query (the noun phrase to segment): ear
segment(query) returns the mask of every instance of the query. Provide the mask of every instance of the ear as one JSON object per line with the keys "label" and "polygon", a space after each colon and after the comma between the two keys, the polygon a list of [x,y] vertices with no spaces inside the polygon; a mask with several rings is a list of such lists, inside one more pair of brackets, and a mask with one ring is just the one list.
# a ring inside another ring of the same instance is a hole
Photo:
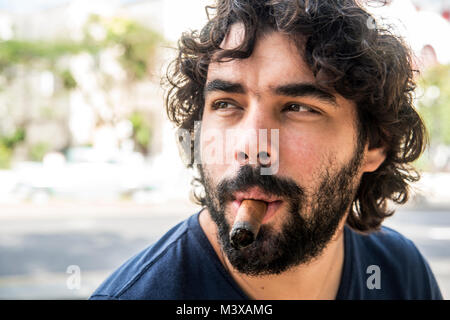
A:
{"label": "ear", "polygon": [[364,172],[371,172],[376,171],[386,158],[385,148],[383,147],[368,149],[368,144],[366,144],[364,152],[364,157],[363,161],[362,170]]}

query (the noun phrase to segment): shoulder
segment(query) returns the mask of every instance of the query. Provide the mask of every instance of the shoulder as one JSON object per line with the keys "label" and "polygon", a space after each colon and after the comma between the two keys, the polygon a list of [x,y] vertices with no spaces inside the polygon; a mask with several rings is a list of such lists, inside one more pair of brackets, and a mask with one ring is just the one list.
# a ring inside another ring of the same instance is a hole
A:
{"label": "shoulder", "polygon": [[185,264],[192,263],[193,255],[195,256],[195,239],[189,236],[189,220],[194,219],[198,216],[194,215],[188,219],[178,224],[171,229],[162,237],[156,242],[128,260],[107,278],[92,295],[89,299],[167,299],[168,292],[180,292],[171,287],[181,285],[183,274],[183,268]]}
{"label": "shoulder", "polygon": [[371,294],[382,294],[378,297],[388,298],[407,299],[430,299],[441,298],[440,291],[430,267],[426,260],[413,242],[397,231],[383,225],[380,230],[365,234],[351,232],[350,239],[353,243],[355,262],[357,266],[366,277],[370,277],[371,274],[378,272],[381,279],[380,291],[371,290]]}
{"label": "shoulder", "polygon": [[355,239],[368,249],[369,247],[372,254],[380,254],[380,256],[387,256],[388,259],[415,259],[420,258],[420,254],[417,248],[413,242],[397,231],[383,225],[379,230],[364,234],[354,232]]}

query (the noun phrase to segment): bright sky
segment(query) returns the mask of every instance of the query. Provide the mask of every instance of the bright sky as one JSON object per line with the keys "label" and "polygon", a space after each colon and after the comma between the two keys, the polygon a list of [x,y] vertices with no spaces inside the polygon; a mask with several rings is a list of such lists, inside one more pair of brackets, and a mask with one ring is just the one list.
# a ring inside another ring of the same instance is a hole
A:
{"label": "bright sky", "polygon": [[[5,10],[19,12],[27,12],[32,11],[38,8],[44,8],[62,4],[69,2],[71,0],[13,0],[0,0],[0,10]],[[443,4],[449,2],[449,0],[416,0],[413,2],[419,3],[426,7],[438,7]],[[119,2],[123,3],[141,1],[139,0],[119,0]],[[186,2],[195,2],[192,0],[186,0]]]}
{"label": "bright sky", "polygon": [[[450,0],[396,0],[389,8],[385,7],[374,11],[379,11],[382,15],[386,14],[401,22],[402,35],[405,36],[415,50],[420,50],[424,44],[431,44],[436,51],[438,59],[441,63],[450,63],[450,43],[442,39],[450,34],[450,24],[443,19],[437,12],[428,12],[425,10],[418,12],[414,8],[413,3],[419,3],[421,7],[439,10],[439,3],[441,7]],[[200,29],[205,21],[205,15],[204,6],[214,1],[211,0],[165,0],[163,6],[164,6],[163,17],[164,24],[163,28],[165,37],[170,40],[177,40],[181,32],[190,29]],[[63,5],[72,0],[0,0],[0,10],[4,10],[21,13],[28,12],[32,12],[38,9],[47,8]],[[138,2],[144,0],[103,0],[104,4],[108,5],[112,4]],[[99,0],[76,0],[88,4]]]}
{"label": "bright sky", "polygon": [[[33,1],[27,0],[13,0],[15,1],[7,0],[0,0],[0,10],[4,10],[16,12],[29,12],[35,10],[39,8],[45,8],[52,7],[70,2],[70,0],[31,0]],[[140,0],[119,0],[119,2],[124,3],[139,1]]]}

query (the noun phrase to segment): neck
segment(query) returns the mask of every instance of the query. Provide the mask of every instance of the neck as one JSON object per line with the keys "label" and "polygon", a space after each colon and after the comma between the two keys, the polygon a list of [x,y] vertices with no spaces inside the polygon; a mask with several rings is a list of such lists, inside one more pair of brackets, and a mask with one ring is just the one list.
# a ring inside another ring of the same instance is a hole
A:
{"label": "neck", "polygon": [[249,276],[241,273],[234,269],[221,249],[217,235],[217,227],[210,217],[209,212],[205,208],[200,214],[199,222],[209,241],[223,265],[243,291],[252,299],[266,299],[270,300],[283,299],[335,299],[339,287],[344,258],[344,243],[343,230],[346,219],[343,219],[332,239],[324,249],[319,256],[306,264],[297,266],[279,275],[256,276]]}

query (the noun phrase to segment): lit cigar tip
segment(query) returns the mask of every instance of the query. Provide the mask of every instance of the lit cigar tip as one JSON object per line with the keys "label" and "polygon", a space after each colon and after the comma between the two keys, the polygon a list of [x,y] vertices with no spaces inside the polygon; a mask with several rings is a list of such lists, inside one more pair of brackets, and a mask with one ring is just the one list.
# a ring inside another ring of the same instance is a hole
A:
{"label": "lit cigar tip", "polygon": [[233,229],[230,236],[231,245],[236,249],[239,249],[244,248],[248,246],[254,242],[255,238],[255,237],[254,233],[246,228],[242,228],[238,227]]}
{"label": "lit cigar tip", "polygon": [[247,199],[249,200],[243,200],[239,208],[231,231],[229,237],[232,247],[236,249],[241,249],[246,247],[253,243],[255,240],[259,231],[261,224],[267,209],[267,205],[264,201]]}

